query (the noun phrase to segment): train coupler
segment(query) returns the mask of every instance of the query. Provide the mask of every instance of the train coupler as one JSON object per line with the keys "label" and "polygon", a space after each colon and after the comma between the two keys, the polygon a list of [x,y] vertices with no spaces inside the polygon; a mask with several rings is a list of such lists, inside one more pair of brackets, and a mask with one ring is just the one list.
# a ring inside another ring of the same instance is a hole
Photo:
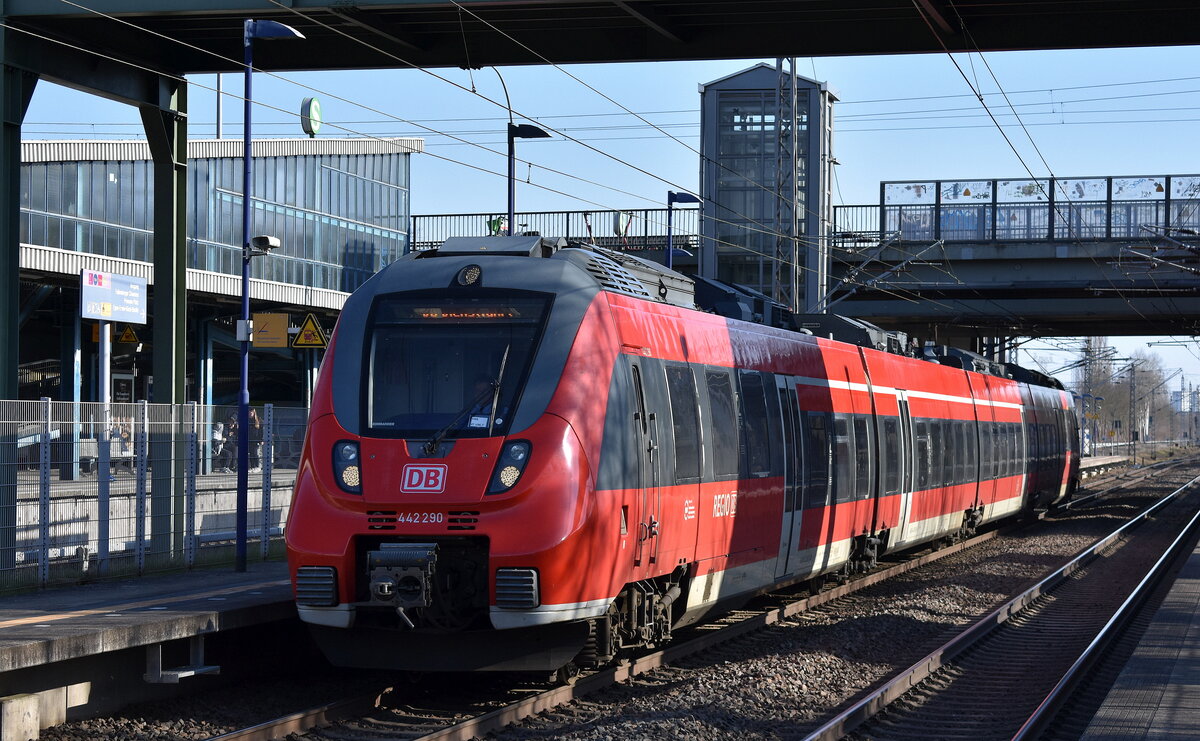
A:
{"label": "train coupler", "polygon": [[434,543],[382,543],[379,550],[368,551],[367,555],[370,602],[371,606],[389,606],[394,607],[401,621],[410,629],[415,627],[413,620],[406,614],[407,609],[427,607],[431,605],[433,577],[437,561],[438,545]]}

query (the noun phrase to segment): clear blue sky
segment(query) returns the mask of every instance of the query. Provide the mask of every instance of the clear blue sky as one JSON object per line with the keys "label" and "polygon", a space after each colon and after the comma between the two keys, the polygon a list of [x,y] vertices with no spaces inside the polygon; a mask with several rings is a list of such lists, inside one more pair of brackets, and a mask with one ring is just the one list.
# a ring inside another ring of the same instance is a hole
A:
{"label": "clear blue sky", "polygon": [[[1200,126],[1200,47],[1000,53],[954,57],[1004,126],[1022,158],[1013,153],[947,54],[800,59],[799,73],[828,83],[842,101],[835,108],[836,204],[876,204],[880,180],[1024,178],[1026,165],[1038,176],[1200,174],[1200,158],[1195,143]],[[661,207],[668,189],[697,188],[699,115],[698,85],[770,59],[709,62],[579,65],[563,68],[618,103],[611,102],[552,66],[501,69],[517,114],[585,142],[602,154],[561,137],[519,142],[519,176],[569,197],[521,183],[518,188],[517,210]],[[410,70],[282,74],[291,82],[261,74],[255,77],[255,135],[301,136],[295,113],[303,96],[320,97],[326,122],[321,135],[400,135],[424,137],[428,154],[413,158],[413,214],[494,211],[504,208],[504,108],[482,99],[505,100],[495,70],[433,70],[433,74]],[[37,89],[25,125],[26,139],[113,138],[141,135],[135,110],[45,83]],[[194,76],[189,105],[192,136],[213,136],[216,115],[214,75]],[[241,137],[241,75],[225,75],[224,136]],[[1169,366],[1200,373],[1194,348],[1154,348]],[[420,125],[489,146],[493,154],[422,129]],[[1040,156],[1012,115],[1001,88],[1021,114]],[[624,105],[682,141],[677,142],[621,110]],[[1122,340],[1121,349],[1144,346],[1143,340]],[[551,173],[546,168],[565,171],[591,183]],[[1046,355],[1046,365],[1056,365],[1063,352]]]}

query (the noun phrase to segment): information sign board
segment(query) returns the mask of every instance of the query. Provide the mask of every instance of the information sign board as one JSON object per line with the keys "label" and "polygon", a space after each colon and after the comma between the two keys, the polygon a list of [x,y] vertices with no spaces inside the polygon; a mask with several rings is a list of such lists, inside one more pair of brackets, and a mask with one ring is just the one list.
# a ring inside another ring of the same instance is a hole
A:
{"label": "information sign board", "polygon": [[83,269],[81,273],[81,306],[82,318],[106,321],[146,324],[146,279]]}
{"label": "information sign board", "polygon": [[288,348],[288,332],[289,316],[285,313],[254,313],[253,318],[253,328],[252,343],[254,347]]}

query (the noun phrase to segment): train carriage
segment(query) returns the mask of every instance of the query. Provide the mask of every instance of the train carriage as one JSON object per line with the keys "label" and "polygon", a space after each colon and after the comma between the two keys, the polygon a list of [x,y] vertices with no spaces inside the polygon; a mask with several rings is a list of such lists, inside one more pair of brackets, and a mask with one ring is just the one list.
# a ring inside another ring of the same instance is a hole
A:
{"label": "train carriage", "polygon": [[347,300],[320,373],[286,534],[298,609],[331,662],[352,666],[437,670],[554,670],[568,664],[599,665],[627,647],[662,643],[675,629],[775,586],[870,568],[881,553],[972,532],[981,524],[1045,506],[1070,495],[1079,470],[1071,399],[1054,380],[943,348],[930,360],[907,356],[907,342],[848,319],[792,316],[761,295],[713,281],[693,280],[626,254],[535,237],[451,239],[438,249],[405,257],[377,274]]}

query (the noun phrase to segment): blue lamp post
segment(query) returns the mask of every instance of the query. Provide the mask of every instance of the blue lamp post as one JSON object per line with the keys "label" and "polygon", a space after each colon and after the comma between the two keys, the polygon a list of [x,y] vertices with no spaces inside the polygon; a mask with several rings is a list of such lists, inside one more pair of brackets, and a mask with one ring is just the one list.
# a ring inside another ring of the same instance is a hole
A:
{"label": "blue lamp post", "polygon": [[547,138],[551,135],[539,127],[529,124],[523,124],[517,125],[510,121],[507,128],[508,160],[508,171],[507,175],[508,185],[508,232],[510,236],[514,234],[515,218],[515,138]]}
{"label": "blue lamp post", "polygon": [[244,108],[242,222],[243,252],[242,259],[242,303],[237,335],[240,343],[241,379],[238,413],[238,472],[237,476],[235,570],[241,572],[247,571],[247,531],[249,452],[249,414],[248,363],[250,339],[250,304],[249,297],[250,261],[254,254],[251,242],[252,127],[251,123],[253,55],[253,45],[255,39],[277,39],[304,38],[303,34],[291,27],[274,21],[246,19],[244,23]]}
{"label": "blue lamp post", "polygon": [[701,199],[695,195],[685,192],[676,192],[668,191],[667,196],[667,208],[666,253],[664,263],[668,269],[672,269],[673,265],[673,237],[672,233],[673,221],[673,205],[676,203],[701,203]]}

